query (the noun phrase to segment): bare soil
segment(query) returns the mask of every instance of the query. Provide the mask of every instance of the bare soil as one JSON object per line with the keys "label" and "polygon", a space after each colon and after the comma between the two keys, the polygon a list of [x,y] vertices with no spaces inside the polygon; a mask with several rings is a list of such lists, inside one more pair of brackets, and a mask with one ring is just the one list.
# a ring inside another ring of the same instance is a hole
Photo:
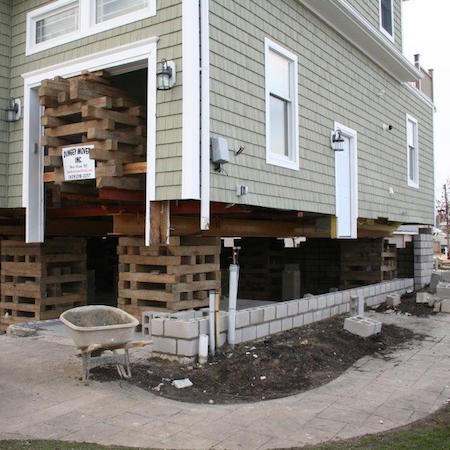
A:
{"label": "bare soil", "polygon": [[427,304],[416,303],[416,293],[411,293],[403,295],[401,300],[401,304],[394,308],[391,308],[386,305],[386,303],[382,303],[376,310],[378,312],[384,312],[390,309],[403,314],[407,313],[414,316],[421,317],[426,317],[437,314],[437,313],[433,311],[433,307],[432,307]]}
{"label": "bare soil", "polygon": [[[392,325],[384,325],[380,335],[364,339],[343,330],[344,315],[330,319],[268,337],[255,342],[237,345],[233,350],[224,347],[206,366],[183,366],[174,362],[153,358],[145,362],[132,365],[132,379],[127,381],[157,395],[185,402],[225,404],[229,403],[252,402],[289,396],[327,383],[336,378],[359,359],[369,354],[387,358],[394,349],[407,345],[413,338],[422,339],[426,336],[416,334],[409,330]],[[120,380],[114,367],[97,367],[91,371],[92,380],[103,381]],[[171,385],[173,380],[188,378],[194,383],[192,387],[178,389]]]}

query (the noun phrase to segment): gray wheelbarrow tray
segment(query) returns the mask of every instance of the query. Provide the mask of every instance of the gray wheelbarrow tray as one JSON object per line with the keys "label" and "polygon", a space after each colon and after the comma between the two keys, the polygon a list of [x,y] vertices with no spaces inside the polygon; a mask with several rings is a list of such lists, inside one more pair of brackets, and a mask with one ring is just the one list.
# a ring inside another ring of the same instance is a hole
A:
{"label": "gray wheelbarrow tray", "polygon": [[[103,305],[90,305],[71,309],[61,314],[60,319],[66,327],[78,350],[77,354],[83,358],[83,379],[88,380],[90,368],[103,364],[112,362],[116,363],[119,375],[125,378],[131,377],[128,349],[136,347],[141,347],[150,344],[152,341],[136,341],[132,342],[134,330],[139,323],[133,316],[120,309]],[[112,350],[116,359],[104,358],[92,357],[93,353],[101,355],[104,350]],[[120,349],[125,350],[122,356],[116,352]]]}

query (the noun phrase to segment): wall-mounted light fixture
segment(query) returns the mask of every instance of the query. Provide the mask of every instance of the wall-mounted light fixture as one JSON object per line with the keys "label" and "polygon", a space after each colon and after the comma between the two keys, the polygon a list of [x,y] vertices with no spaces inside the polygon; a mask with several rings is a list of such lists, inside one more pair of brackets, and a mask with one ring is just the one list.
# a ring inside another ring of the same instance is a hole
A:
{"label": "wall-mounted light fixture", "polygon": [[342,131],[339,129],[336,130],[331,132],[331,148],[335,151],[343,151],[344,149],[344,140],[342,135]]}
{"label": "wall-mounted light fixture", "polygon": [[161,69],[157,73],[157,90],[167,90],[171,89],[174,85],[176,81],[176,69],[174,61],[168,61],[165,59],[161,59]]}
{"label": "wall-mounted light fixture", "polygon": [[20,99],[9,98],[7,107],[5,110],[6,116],[5,121],[8,122],[15,122],[19,120],[21,116],[21,103]]}

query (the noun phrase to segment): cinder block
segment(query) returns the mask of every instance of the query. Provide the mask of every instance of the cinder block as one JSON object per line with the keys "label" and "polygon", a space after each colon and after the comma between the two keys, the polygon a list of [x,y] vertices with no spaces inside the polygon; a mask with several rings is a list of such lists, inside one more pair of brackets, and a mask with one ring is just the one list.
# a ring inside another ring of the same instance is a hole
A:
{"label": "cinder block", "polygon": [[441,312],[446,313],[450,313],[450,299],[445,299],[441,301]]}
{"label": "cinder block", "polygon": [[199,331],[197,320],[194,319],[190,320],[186,320],[166,319],[164,322],[164,335],[166,336],[184,339],[192,339],[198,337]]}
{"label": "cinder block", "polygon": [[339,314],[343,314],[347,312],[347,307],[349,307],[349,303],[346,303],[339,305]]}
{"label": "cinder block", "polygon": [[228,330],[228,314],[226,313],[221,312],[219,316],[218,325],[219,331],[220,333],[225,332]]}
{"label": "cinder block", "polygon": [[209,335],[209,318],[200,318],[199,320],[198,318],[199,334],[203,334]]}
{"label": "cinder block", "polygon": [[155,319],[151,319],[150,326],[150,332],[149,334],[153,336],[163,336],[164,334],[164,323],[167,319],[153,318]]}
{"label": "cinder block", "polygon": [[181,356],[194,356],[198,354],[198,349],[199,341],[198,339],[186,340],[182,339],[178,339],[177,342],[177,354]]}
{"label": "cinder block", "polygon": [[225,332],[219,334],[219,342],[217,344],[218,347],[221,347],[226,343],[227,339],[227,333]]}
{"label": "cinder block", "polygon": [[282,327],[282,323],[281,320],[276,320],[269,323],[269,332],[270,334],[274,334],[280,332]]}
{"label": "cinder block", "polygon": [[264,323],[256,326],[256,338],[261,338],[269,335],[269,323]]}
{"label": "cinder block", "polygon": [[327,308],[323,310],[322,311],[322,320],[325,319],[330,318],[331,314],[331,308]]}
{"label": "cinder block", "polygon": [[251,309],[250,312],[250,324],[259,324],[263,322],[264,318],[264,312],[262,308],[258,308],[256,309]]}
{"label": "cinder block", "polygon": [[401,303],[401,299],[399,294],[393,293],[386,295],[386,303],[388,307],[393,307],[397,306]]}
{"label": "cinder block", "polygon": [[318,302],[317,299],[318,298],[312,297],[308,299],[308,311],[312,311],[317,309]]}
{"label": "cinder block", "polygon": [[350,301],[350,293],[347,291],[345,291],[341,294],[343,295],[342,299],[342,303],[349,303]]}
{"label": "cinder block", "polygon": [[255,340],[256,338],[256,331],[257,327],[255,326],[247,326],[249,327],[242,328],[242,342],[246,342],[251,340]]}
{"label": "cinder block", "polygon": [[293,325],[293,318],[291,317],[286,318],[282,319],[282,331],[284,331],[292,329]]}
{"label": "cinder block", "polygon": [[323,310],[318,310],[313,312],[313,322],[316,322],[322,320],[323,316]]}
{"label": "cinder block", "polygon": [[439,282],[436,288],[436,295],[441,298],[450,298],[450,283],[440,282]]}
{"label": "cinder block", "polygon": [[299,300],[298,305],[299,312],[300,314],[305,313],[307,312],[309,307],[309,303],[307,299],[301,299],[303,300]]}
{"label": "cinder block", "polygon": [[335,294],[331,294],[326,297],[326,305],[327,307],[331,307],[335,305]]}
{"label": "cinder block", "polygon": [[176,339],[172,338],[163,337],[157,336],[152,336],[152,340],[153,342],[152,347],[152,351],[160,353],[171,354],[175,355],[177,352],[177,343]]}
{"label": "cinder block", "polygon": [[304,322],[304,318],[303,314],[301,314],[294,317],[293,318],[293,328],[295,328],[303,326]]}
{"label": "cinder block", "polygon": [[418,292],[416,295],[416,303],[430,304],[429,303],[432,297],[432,295],[426,292]]}
{"label": "cinder block", "polygon": [[338,292],[334,294],[335,300],[335,305],[339,305],[342,304],[343,300],[343,294],[342,292]]}
{"label": "cinder block", "polygon": [[287,304],[285,303],[281,303],[276,305],[276,318],[278,319],[282,318],[287,317]]}
{"label": "cinder block", "polygon": [[264,307],[264,322],[268,322],[275,319],[276,317],[276,309],[275,305],[270,305],[272,306],[268,306]]}
{"label": "cinder block", "polygon": [[235,343],[238,344],[242,342],[242,329],[236,329],[235,332]]}
{"label": "cinder block", "polygon": [[339,314],[339,307],[338,305],[331,308],[331,316],[334,316]]}
{"label": "cinder block", "polygon": [[304,314],[304,325],[307,325],[312,323],[313,321],[313,313],[309,312],[309,313]]}
{"label": "cinder block", "polygon": [[292,300],[294,301],[289,301],[287,304],[288,312],[288,316],[294,316],[298,314],[298,301],[296,300]]}
{"label": "cinder block", "polygon": [[322,295],[317,298],[317,309],[322,309],[326,307],[327,303],[327,296]]}
{"label": "cinder block", "polygon": [[367,317],[353,316],[355,317],[346,318],[344,322],[344,329],[348,331],[353,334],[363,337],[368,337],[378,333],[381,328],[381,323],[372,319],[366,318]]}
{"label": "cinder block", "polygon": [[250,323],[250,316],[249,311],[246,310],[236,311],[236,328],[242,328],[248,326]]}

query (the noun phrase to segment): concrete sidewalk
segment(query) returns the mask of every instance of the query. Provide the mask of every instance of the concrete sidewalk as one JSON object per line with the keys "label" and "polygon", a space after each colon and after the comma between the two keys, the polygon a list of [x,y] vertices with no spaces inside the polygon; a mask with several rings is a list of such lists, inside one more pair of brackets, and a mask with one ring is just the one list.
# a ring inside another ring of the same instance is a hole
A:
{"label": "concrete sidewalk", "polygon": [[23,338],[0,336],[0,439],[22,439],[27,438],[56,439],[159,448],[273,448],[297,446],[381,431],[409,423],[436,410],[450,398],[450,315],[443,314],[425,319],[421,318],[380,314],[371,314],[387,323],[394,323],[431,336],[422,342],[416,341],[395,352],[390,359],[365,357],[337,379],[324,386],[305,393],[282,399],[243,405],[196,405],[167,400],[124,383],[101,383],[91,382],[86,386],[79,382],[80,364],[68,339],[56,333],[48,332],[36,337]]}

